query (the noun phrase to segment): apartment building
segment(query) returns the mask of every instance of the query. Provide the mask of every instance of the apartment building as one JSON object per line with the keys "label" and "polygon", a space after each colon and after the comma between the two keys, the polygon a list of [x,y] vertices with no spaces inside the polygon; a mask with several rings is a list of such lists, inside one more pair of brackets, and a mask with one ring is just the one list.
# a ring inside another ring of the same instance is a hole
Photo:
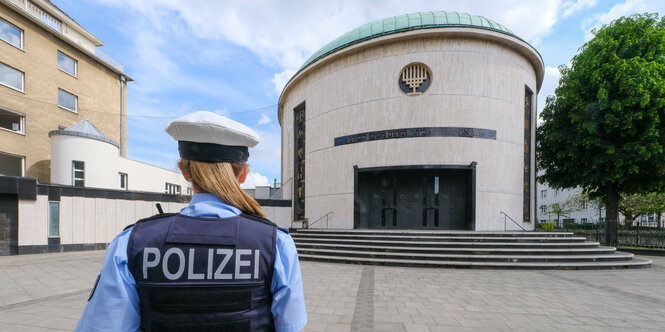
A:
{"label": "apartment building", "polygon": [[104,43],[85,29],[48,0],[0,0],[0,175],[33,177],[44,183],[51,183],[51,148],[49,132],[69,127],[86,119],[93,123],[110,139],[119,143],[119,156],[126,156],[126,84],[133,79],[124,73],[122,64],[103,53],[100,48]]}

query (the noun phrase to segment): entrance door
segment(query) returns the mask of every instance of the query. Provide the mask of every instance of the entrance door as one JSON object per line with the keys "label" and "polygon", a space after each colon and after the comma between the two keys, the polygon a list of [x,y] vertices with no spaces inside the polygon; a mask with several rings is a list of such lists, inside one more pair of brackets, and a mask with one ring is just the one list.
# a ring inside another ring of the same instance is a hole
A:
{"label": "entrance door", "polygon": [[355,203],[357,215],[356,228],[405,229],[472,229],[472,223],[470,209],[471,203],[471,169],[407,169],[401,170],[358,172],[358,190]]}

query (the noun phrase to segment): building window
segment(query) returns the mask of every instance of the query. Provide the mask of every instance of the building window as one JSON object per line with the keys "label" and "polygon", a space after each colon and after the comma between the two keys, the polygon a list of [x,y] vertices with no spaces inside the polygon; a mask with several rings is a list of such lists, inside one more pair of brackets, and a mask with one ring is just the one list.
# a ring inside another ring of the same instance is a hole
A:
{"label": "building window", "polygon": [[48,237],[59,237],[59,202],[49,202],[49,214],[48,221],[49,219],[48,232]]}
{"label": "building window", "polygon": [[128,190],[128,175],[125,173],[119,173],[120,187],[122,189]]}
{"label": "building window", "polygon": [[559,191],[558,188],[555,192],[555,196],[558,196],[559,195]]}
{"label": "building window", "polygon": [[65,91],[61,89],[58,89],[58,106],[74,112],[77,112],[77,96]]}
{"label": "building window", "polygon": [[0,18],[0,39],[20,49],[23,49],[23,31],[19,28]]}
{"label": "building window", "polygon": [[584,210],[588,209],[589,205],[588,207],[588,200],[583,200],[582,203],[582,209]]}
{"label": "building window", "polygon": [[547,210],[547,206],[545,205],[541,205],[540,208],[542,214],[545,214]]}
{"label": "building window", "polygon": [[179,185],[168,183],[166,183],[165,186],[165,191],[167,194],[178,195],[181,193],[181,186]]}
{"label": "building window", "polygon": [[8,109],[0,107],[0,128],[21,134],[25,134],[24,128],[25,124],[25,115],[17,112],[12,111]]}
{"label": "building window", "polygon": [[305,199],[306,179],[305,175],[306,155],[306,104],[304,102],[293,109],[294,119],[294,190],[293,215],[295,220],[305,220]]}
{"label": "building window", "polygon": [[77,61],[70,57],[59,51],[58,50],[57,57],[57,68],[75,77],[77,77]]}
{"label": "building window", "polygon": [[85,177],[84,162],[82,161],[72,161],[72,182],[74,186],[79,187],[84,187],[85,185]]}
{"label": "building window", "polygon": [[581,223],[584,224],[588,223],[588,219],[586,218],[581,218]]}
{"label": "building window", "polygon": [[0,153],[0,175],[11,176],[24,176],[25,162],[24,157],[20,156],[12,155],[8,154]]}
{"label": "building window", "polygon": [[0,63],[0,84],[19,91],[22,92],[24,91],[24,73],[5,64]]}
{"label": "building window", "polygon": [[191,196],[192,194],[193,196],[193,191],[192,187],[187,187],[187,195]]}
{"label": "building window", "polygon": [[547,196],[547,190],[541,190],[541,198],[546,198]]}

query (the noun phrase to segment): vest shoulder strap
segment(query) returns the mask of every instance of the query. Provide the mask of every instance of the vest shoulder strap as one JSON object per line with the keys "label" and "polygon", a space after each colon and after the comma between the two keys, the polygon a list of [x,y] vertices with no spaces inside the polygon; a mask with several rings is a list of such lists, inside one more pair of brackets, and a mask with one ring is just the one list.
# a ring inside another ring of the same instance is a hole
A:
{"label": "vest shoulder strap", "polygon": [[269,220],[253,214],[243,213],[242,212],[241,216],[251,220],[266,224],[276,228],[288,234],[290,234],[289,233],[288,229],[281,227]]}
{"label": "vest shoulder strap", "polygon": [[178,213],[160,213],[162,214],[157,214],[150,217],[144,218],[139,220],[135,223],[127,225],[123,230],[123,231],[139,223],[156,219],[168,217],[176,215]]}

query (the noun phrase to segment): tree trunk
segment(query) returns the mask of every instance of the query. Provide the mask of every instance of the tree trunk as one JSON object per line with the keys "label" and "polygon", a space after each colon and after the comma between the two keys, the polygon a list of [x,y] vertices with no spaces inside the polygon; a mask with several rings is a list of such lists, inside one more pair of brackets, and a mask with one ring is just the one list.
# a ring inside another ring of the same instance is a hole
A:
{"label": "tree trunk", "polygon": [[605,200],[606,206],[606,222],[605,241],[605,245],[617,247],[618,245],[617,231],[618,227],[618,208],[619,194],[618,189],[616,183],[612,183],[607,185],[606,190],[606,196]]}

